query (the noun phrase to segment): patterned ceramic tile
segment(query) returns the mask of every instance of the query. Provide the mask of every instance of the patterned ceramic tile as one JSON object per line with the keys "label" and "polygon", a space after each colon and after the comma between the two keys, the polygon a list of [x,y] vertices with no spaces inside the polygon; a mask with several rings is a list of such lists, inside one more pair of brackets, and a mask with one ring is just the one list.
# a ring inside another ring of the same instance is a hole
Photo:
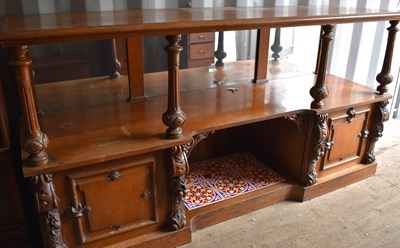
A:
{"label": "patterned ceramic tile", "polygon": [[190,174],[186,176],[187,190],[187,195],[185,198],[185,205],[189,210],[201,207],[259,189],[284,181],[284,178],[280,176],[249,153],[245,152],[238,153],[196,163],[190,166]]}

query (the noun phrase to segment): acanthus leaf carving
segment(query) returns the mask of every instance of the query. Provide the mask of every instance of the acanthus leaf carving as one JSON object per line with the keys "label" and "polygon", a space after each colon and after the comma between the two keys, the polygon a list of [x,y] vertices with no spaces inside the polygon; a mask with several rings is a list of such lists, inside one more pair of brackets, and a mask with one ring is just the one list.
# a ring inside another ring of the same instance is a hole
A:
{"label": "acanthus leaf carving", "polygon": [[328,129],[327,124],[328,114],[325,113],[317,116],[315,125],[312,132],[312,151],[308,168],[306,175],[306,179],[304,183],[305,186],[311,186],[317,182],[317,177],[316,166],[320,158],[324,155],[325,149],[330,148],[330,145],[326,142],[326,138],[328,133]]}
{"label": "acanthus leaf carving", "polygon": [[61,221],[59,212],[58,207],[58,198],[55,192],[51,174],[43,174],[41,175],[33,176],[31,179],[31,183],[36,203],[36,209],[39,215],[39,219],[43,236],[43,240],[45,244],[45,247],[58,248],[63,248],[67,247],[64,241],[61,231]]}

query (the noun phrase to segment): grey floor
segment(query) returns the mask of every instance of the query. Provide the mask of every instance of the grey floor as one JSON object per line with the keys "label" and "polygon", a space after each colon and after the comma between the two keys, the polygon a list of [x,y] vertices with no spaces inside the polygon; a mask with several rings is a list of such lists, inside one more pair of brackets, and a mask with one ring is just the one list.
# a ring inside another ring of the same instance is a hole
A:
{"label": "grey floor", "polygon": [[383,248],[400,247],[400,120],[393,119],[385,124],[384,136],[378,141],[376,149],[377,154],[378,168],[375,176],[303,203],[295,202],[283,202],[195,232],[192,237],[192,243],[183,246],[180,248],[225,247],[272,247],[276,248],[305,247],[309,248],[316,247],[328,248],[333,247],[363,247],[379,247]]}

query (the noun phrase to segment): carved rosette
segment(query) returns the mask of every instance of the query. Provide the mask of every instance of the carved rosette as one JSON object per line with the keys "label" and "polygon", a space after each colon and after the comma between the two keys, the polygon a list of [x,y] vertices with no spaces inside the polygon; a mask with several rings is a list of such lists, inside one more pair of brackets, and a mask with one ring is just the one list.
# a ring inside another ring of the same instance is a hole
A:
{"label": "carved rosette", "polygon": [[323,25],[322,28],[321,41],[320,60],[319,58],[318,72],[315,85],[310,89],[310,95],[315,99],[311,104],[311,108],[322,108],[323,104],[322,100],[328,97],[329,93],[328,89],[325,85],[325,80],[328,58],[330,42],[333,40],[333,36],[331,34],[333,30],[334,26],[332,25]]}
{"label": "carved rosette", "polygon": [[179,100],[179,53],[184,49],[178,44],[181,39],[181,35],[167,35],[166,38],[169,44],[164,48],[168,55],[168,106],[166,112],[162,116],[162,120],[165,125],[168,126],[166,133],[167,138],[174,139],[181,137],[183,132],[181,128],[185,121],[186,117],[183,111],[181,110]]}
{"label": "carved rosette", "polygon": [[389,32],[386,50],[383,64],[381,72],[376,76],[376,79],[380,85],[377,87],[377,91],[381,94],[388,92],[388,88],[389,89],[387,85],[389,84],[393,81],[393,77],[390,72],[392,61],[393,52],[395,43],[396,34],[399,30],[397,26],[399,22],[398,20],[394,21],[390,21],[391,26],[387,29]]}
{"label": "carved rosette", "polygon": [[372,123],[373,121],[372,126],[368,136],[370,137],[370,141],[365,155],[362,162],[365,164],[369,164],[375,161],[375,147],[376,143],[382,135],[383,133],[384,125],[383,123],[389,119],[389,112],[386,107],[390,101],[386,100],[385,101],[379,102],[376,106]]}
{"label": "carved rosette", "polygon": [[186,154],[183,146],[177,146],[170,149],[172,157],[171,161],[172,167],[171,192],[171,211],[169,229],[173,231],[179,230],[184,227],[186,223],[186,219],[184,202],[184,198],[186,195],[187,187],[186,189],[185,175],[188,171],[188,163]]}
{"label": "carved rosette", "polygon": [[46,248],[63,248],[67,247],[63,239],[61,231],[61,222],[58,207],[58,200],[57,196],[56,196],[51,174],[43,174],[31,178],[31,183],[36,204],[36,209],[38,213],[44,243]]}
{"label": "carved rosette", "polygon": [[48,144],[48,138],[41,130],[38,119],[34,95],[33,82],[31,70],[31,60],[29,54],[28,46],[25,45],[21,46],[15,47],[10,61],[10,65],[14,66],[17,83],[22,113],[24,117],[25,132],[23,138],[22,147],[29,155],[26,161],[27,165],[32,166],[40,166],[45,165],[48,161],[48,156],[45,150]]}
{"label": "carved rosette", "polygon": [[326,148],[330,148],[330,144],[326,142],[327,132],[328,134],[328,129],[327,124],[328,114],[322,114],[317,116],[315,125],[313,129],[312,136],[312,151],[309,164],[305,182],[304,183],[305,186],[311,186],[317,182],[317,177],[316,166],[319,160],[324,154]]}

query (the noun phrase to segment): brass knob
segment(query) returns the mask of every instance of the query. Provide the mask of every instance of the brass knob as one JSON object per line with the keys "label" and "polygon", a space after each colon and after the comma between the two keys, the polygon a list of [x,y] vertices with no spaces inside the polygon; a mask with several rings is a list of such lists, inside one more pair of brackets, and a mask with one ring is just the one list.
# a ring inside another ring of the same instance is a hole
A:
{"label": "brass knob", "polygon": [[203,34],[199,35],[198,34],[198,39],[201,40],[205,39],[205,35]]}
{"label": "brass knob", "polygon": [[198,49],[198,52],[200,55],[204,55],[205,54],[205,50],[204,49],[200,49],[199,51]]}

